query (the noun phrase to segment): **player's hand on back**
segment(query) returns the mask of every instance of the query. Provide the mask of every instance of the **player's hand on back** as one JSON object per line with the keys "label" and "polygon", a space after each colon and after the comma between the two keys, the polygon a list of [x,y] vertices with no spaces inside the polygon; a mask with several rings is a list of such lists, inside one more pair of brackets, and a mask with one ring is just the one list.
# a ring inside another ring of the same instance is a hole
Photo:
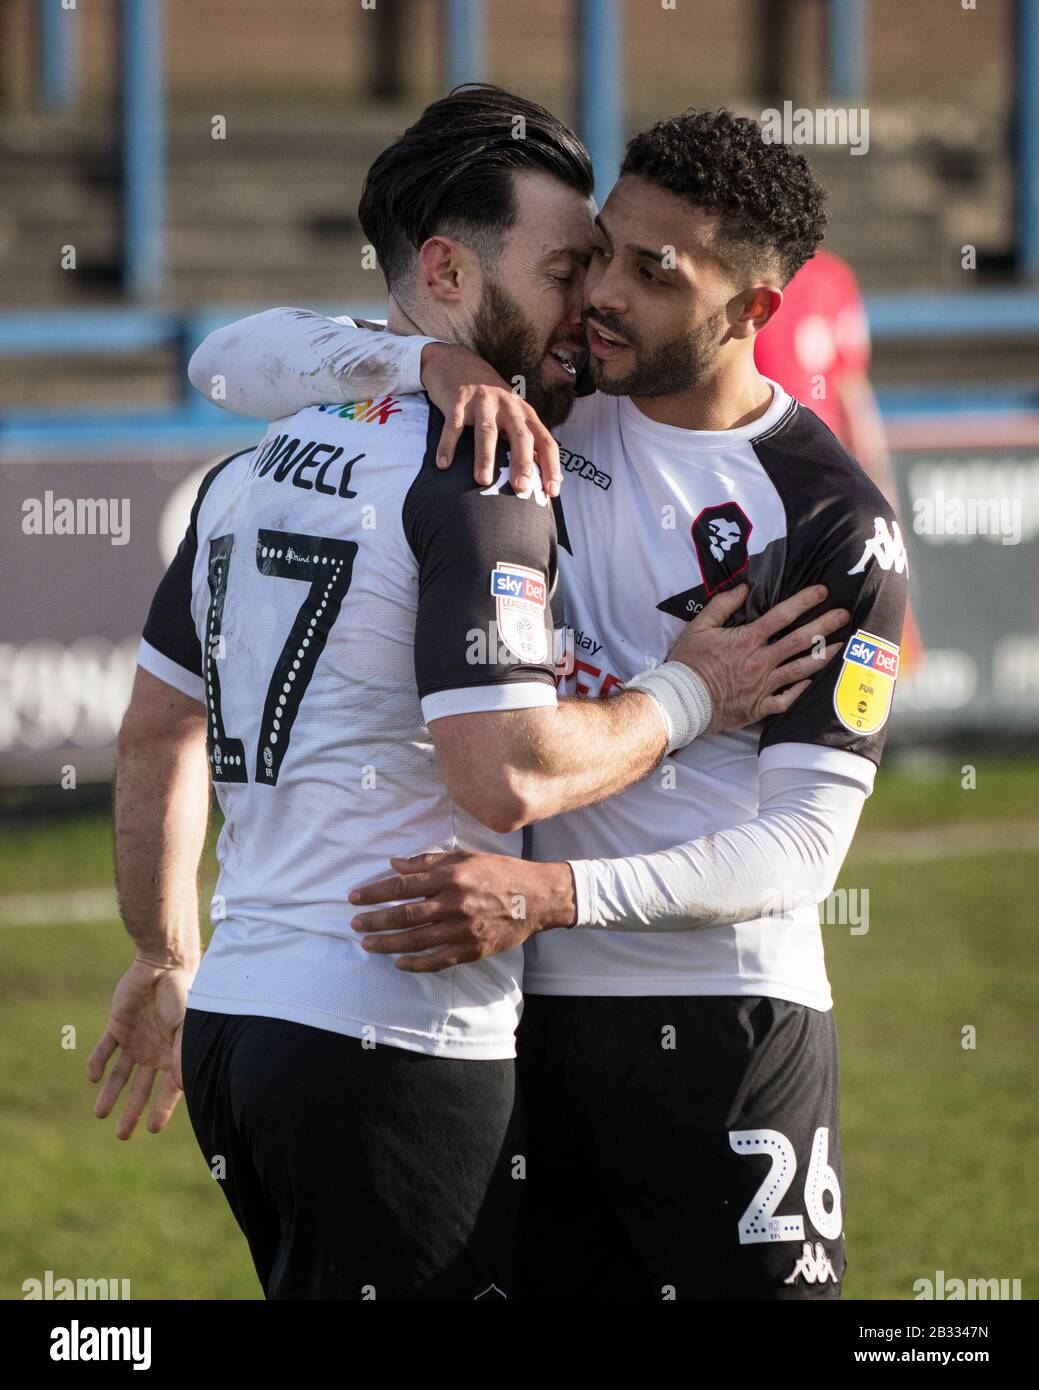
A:
{"label": "player's hand on back", "polygon": [[161,1078],[147,1126],[153,1134],[164,1129],[182,1093],[180,1046],[189,988],[198,966],[157,965],[138,958],[121,978],[114,993],[107,1028],[88,1059],[88,1077],[95,1085],[103,1079],[108,1061],[118,1051],[94,1107],[96,1117],[105,1119],[112,1111],[126,1083],[131,1082],[127,1099],[116,1126],[116,1137],[129,1140],[151,1097],[156,1077]]}
{"label": "player's hand on back", "polygon": [[669,653],[669,660],[681,662],[697,672],[706,685],[712,699],[712,717],[707,732],[718,733],[744,727],[767,717],[784,713],[840,649],[840,642],[827,645],[824,640],[848,623],[850,615],[845,609],[830,610],[784,636],[777,636],[826,600],[828,591],[824,585],[809,586],[772,608],[755,621],[727,629],[723,624],[744,604],[749,590],[746,584],[716,595],[684,629]]}
{"label": "player's hand on back", "polygon": [[562,482],[558,445],[529,403],[515,393],[490,365],[466,347],[448,344],[427,344],[422,353],[422,379],[430,398],[446,418],[437,453],[437,466],[445,468],[451,464],[460,434],[467,427],[473,427],[475,443],[475,480],[484,487],[495,481],[495,454],[500,434],[505,436],[511,456],[510,481],[514,491],[523,496],[530,492],[536,472],[540,471],[542,485],[548,497],[558,496]]}

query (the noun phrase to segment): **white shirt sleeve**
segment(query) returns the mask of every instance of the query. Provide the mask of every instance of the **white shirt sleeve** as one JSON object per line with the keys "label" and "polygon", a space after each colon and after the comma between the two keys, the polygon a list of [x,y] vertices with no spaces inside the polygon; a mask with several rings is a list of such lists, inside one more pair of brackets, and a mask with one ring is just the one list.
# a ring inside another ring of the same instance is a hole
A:
{"label": "white shirt sleeve", "polygon": [[139,665],[148,672],[180,692],[206,705],[206,692],[203,678],[166,656],[142,638],[139,646],[137,660]]}
{"label": "white shirt sleeve", "polygon": [[273,421],[312,405],[421,392],[421,349],[439,339],[374,331],[358,327],[351,318],[332,319],[303,309],[282,307],[251,315],[212,332],[198,347],[189,361],[188,375],[192,385],[208,400],[230,412]]}
{"label": "white shirt sleeve", "polygon": [[754,920],[812,902],[818,904],[830,894],[855,832],[871,779],[855,780],[831,771],[785,767],[759,771],[759,812],[752,820],[656,853],[613,859],[571,861],[576,887],[578,927],[637,932],[682,931]]}

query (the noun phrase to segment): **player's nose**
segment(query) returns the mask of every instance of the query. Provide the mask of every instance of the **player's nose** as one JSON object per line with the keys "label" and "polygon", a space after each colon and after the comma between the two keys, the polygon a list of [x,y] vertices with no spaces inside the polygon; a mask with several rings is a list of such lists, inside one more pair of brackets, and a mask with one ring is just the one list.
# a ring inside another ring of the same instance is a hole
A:
{"label": "player's nose", "polygon": [[597,310],[603,313],[611,313],[619,317],[626,312],[627,307],[620,290],[620,278],[612,273],[613,267],[608,265],[604,272],[585,296],[585,309]]}

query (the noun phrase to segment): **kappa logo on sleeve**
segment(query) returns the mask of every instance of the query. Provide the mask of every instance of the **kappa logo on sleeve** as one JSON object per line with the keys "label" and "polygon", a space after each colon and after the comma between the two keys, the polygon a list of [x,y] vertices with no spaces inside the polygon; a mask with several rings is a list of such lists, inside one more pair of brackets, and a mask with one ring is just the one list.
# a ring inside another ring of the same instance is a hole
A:
{"label": "kappa logo on sleeve", "polygon": [[505,454],[506,466],[500,470],[496,479],[489,487],[480,491],[480,496],[493,496],[498,495],[518,497],[522,499],[532,497],[538,505],[543,507],[548,505],[549,499],[545,493],[539,472],[535,472],[532,479],[531,491],[526,494],[519,494],[514,492],[510,481],[511,453],[507,450]]}
{"label": "kappa logo on sleeve", "polygon": [[907,569],[908,559],[905,545],[898,522],[892,520],[890,528],[885,517],[876,517],[874,521],[874,535],[865,542],[862,554],[857,562],[847,573],[852,575],[864,572],[871,559],[884,570],[889,571],[893,568],[896,574],[901,574]]}
{"label": "kappa logo on sleeve", "polygon": [[499,637],[511,653],[524,663],[539,664],[546,660],[548,653],[548,641],[545,618],[547,599],[547,585],[545,577],[541,572],[517,565],[498,561],[491,575],[491,592],[496,601],[496,612]]}
{"label": "kappa logo on sleeve", "polygon": [[842,725],[854,733],[866,736],[874,733],[883,727],[889,715],[899,663],[900,649],[897,645],[860,629],[849,639],[842,657],[842,668],[834,692],[834,709]]}

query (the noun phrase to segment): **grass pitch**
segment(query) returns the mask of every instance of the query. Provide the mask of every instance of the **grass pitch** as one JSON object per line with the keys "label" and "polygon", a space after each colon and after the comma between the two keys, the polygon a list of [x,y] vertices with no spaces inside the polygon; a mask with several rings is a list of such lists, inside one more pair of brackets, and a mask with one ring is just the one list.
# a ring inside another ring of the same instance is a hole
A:
{"label": "grass pitch", "polygon": [[[1020,761],[979,763],[976,789],[965,789],[959,763],[884,769],[839,882],[858,922],[829,910],[823,929],[842,1045],[844,1146],[848,1192],[846,1297],[912,1299],[914,1281],[936,1277],[1021,1279],[1025,1299],[1039,1292],[1039,1209],[1029,1196],[1039,1157],[1034,1076],[1039,1024],[1034,980],[1036,908],[1039,893],[1039,764]],[[141,1128],[128,1144],[113,1139],[113,1123],[92,1117],[95,1089],[85,1079],[86,1059],[105,1023],[112,988],[131,958],[130,942],[112,914],[110,829],[106,816],[90,815],[5,830],[0,852],[0,1018],[0,1152],[5,1180],[0,1186],[0,1298],[23,1298],[22,1281],[43,1276],[129,1279],[134,1299],[257,1298],[261,1294],[242,1238],[196,1147],[182,1102],[167,1132],[154,1137]],[[204,899],[215,874],[210,853]]]}

